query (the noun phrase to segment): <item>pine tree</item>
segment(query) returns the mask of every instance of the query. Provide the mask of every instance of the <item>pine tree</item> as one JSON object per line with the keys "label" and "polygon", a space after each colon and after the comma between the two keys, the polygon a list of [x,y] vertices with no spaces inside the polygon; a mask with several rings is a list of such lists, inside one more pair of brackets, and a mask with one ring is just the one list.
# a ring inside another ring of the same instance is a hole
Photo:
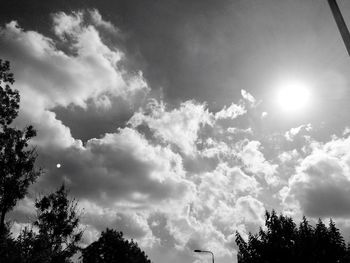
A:
{"label": "pine tree", "polygon": [[346,245],[344,239],[340,233],[339,229],[336,226],[333,220],[331,219],[329,223],[328,231],[329,241],[328,257],[336,262],[345,262],[346,252]]}
{"label": "pine tree", "polygon": [[304,216],[302,221],[299,226],[296,242],[296,248],[295,246],[296,254],[296,262],[305,263],[314,262],[313,255],[310,251],[313,251],[313,244],[314,230],[312,226],[310,225],[305,216]]}
{"label": "pine tree", "polygon": [[260,229],[258,234],[249,233],[249,237],[246,242],[237,231],[236,236],[236,241],[238,248],[237,258],[239,263],[284,263],[288,262],[309,263],[343,263],[350,262],[350,248],[346,246],[343,238],[339,230],[331,219],[328,229],[320,218],[314,229],[304,216],[298,228],[290,217],[280,215],[278,217],[274,210],[270,213],[266,211],[265,220],[266,230]]}

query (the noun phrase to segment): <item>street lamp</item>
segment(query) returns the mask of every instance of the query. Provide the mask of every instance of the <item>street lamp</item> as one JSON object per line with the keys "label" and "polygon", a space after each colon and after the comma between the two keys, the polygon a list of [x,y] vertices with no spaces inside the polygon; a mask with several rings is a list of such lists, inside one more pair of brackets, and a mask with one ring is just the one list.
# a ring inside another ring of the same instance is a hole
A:
{"label": "street lamp", "polygon": [[214,263],[214,256],[213,252],[204,250],[200,250],[196,249],[195,251],[194,249],[194,252],[201,253],[210,253],[212,256],[212,263]]}

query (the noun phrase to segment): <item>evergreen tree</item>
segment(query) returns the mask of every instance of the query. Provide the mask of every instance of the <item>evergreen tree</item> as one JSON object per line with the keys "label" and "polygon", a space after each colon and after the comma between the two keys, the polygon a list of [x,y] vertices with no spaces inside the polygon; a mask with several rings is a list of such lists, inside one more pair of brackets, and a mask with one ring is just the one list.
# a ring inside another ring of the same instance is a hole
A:
{"label": "evergreen tree", "polygon": [[313,241],[314,235],[314,230],[312,226],[310,225],[305,216],[304,216],[302,221],[299,226],[295,247],[296,256],[297,262],[304,263],[314,262],[313,261],[313,254],[309,251],[313,251],[314,239]]}
{"label": "evergreen tree", "polygon": [[334,259],[336,263],[337,262],[340,262],[345,259],[347,253],[346,250],[347,250],[346,245],[344,239],[340,233],[339,229],[336,226],[333,220],[331,219],[329,224],[328,231],[328,240],[329,244],[328,255],[327,255],[330,259]]}
{"label": "evergreen tree", "polygon": [[316,224],[314,236],[314,245],[315,243],[314,250],[315,258],[316,262],[322,263],[326,263],[328,259],[327,254],[328,256],[329,242],[328,229],[321,219],[319,219],[317,224]]}
{"label": "evergreen tree", "polygon": [[275,263],[280,262],[321,263],[342,263],[349,262],[350,255],[349,250],[346,246],[343,238],[339,230],[331,219],[328,229],[320,218],[314,229],[304,216],[303,220],[297,228],[291,217],[280,215],[278,217],[274,210],[272,213],[266,212],[265,219],[266,230],[260,229],[259,233],[255,235],[249,233],[249,237],[247,243],[237,231],[236,236],[236,241],[238,248],[238,253],[237,257],[239,263]]}

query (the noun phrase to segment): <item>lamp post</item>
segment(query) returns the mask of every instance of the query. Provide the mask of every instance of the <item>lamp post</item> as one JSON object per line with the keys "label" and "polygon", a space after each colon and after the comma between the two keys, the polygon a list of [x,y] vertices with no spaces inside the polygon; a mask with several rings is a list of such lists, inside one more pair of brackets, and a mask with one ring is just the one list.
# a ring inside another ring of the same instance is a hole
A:
{"label": "lamp post", "polygon": [[196,249],[195,251],[194,249],[194,252],[201,253],[210,253],[212,256],[212,263],[214,263],[214,256],[213,252],[205,250],[200,250]]}

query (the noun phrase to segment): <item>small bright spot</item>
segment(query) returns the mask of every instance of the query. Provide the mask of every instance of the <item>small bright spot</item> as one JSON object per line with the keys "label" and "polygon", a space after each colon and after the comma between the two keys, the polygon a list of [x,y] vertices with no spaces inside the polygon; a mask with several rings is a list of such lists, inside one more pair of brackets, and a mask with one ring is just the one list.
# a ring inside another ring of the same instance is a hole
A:
{"label": "small bright spot", "polygon": [[58,168],[62,167],[60,166],[62,165],[58,163],[56,166]]}
{"label": "small bright spot", "polygon": [[306,107],[310,101],[310,91],[306,85],[302,83],[296,82],[290,82],[284,84],[280,86],[277,92],[277,102],[280,108],[285,111],[288,112],[296,112],[306,108]]}

